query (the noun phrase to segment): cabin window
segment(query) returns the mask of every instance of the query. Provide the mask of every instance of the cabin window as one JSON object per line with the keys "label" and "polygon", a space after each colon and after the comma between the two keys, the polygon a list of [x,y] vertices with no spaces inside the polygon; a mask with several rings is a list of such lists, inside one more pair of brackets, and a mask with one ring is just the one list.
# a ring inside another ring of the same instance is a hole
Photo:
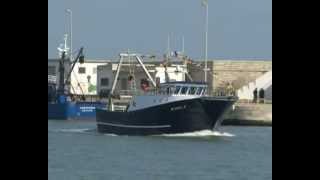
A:
{"label": "cabin window", "polygon": [[101,78],[100,82],[101,86],[109,86],[109,79],[107,78]]}
{"label": "cabin window", "polygon": [[171,85],[170,90],[170,94],[174,93],[175,91],[175,87],[172,87]]}
{"label": "cabin window", "polygon": [[203,93],[201,94],[205,94],[207,90],[207,88],[204,88],[203,91]]}
{"label": "cabin window", "polygon": [[158,92],[160,93],[158,94],[165,94],[166,90],[166,88],[165,87],[161,87]]}
{"label": "cabin window", "polygon": [[81,74],[85,74],[86,72],[86,71],[85,67],[79,67],[78,69],[78,73]]}
{"label": "cabin window", "polygon": [[48,75],[52,75],[55,76],[56,74],[56,66],[48,66]]}
{"label": "cabin window", "polygon": [[190,95],[194,95],[196,92],[197,88],[195,87],[191,87],[189,93]]}
{"label": "cabin window", "polygon": [[181,95],[182,93],[183,95],[187,93],[188,87],[182,87],[181,91]]}
{"label": "cabin window", "polygon": [[197,93],[195,94],[200,95],[203,89],[203,87],[199,87]]}
{"label": "cabin window", "polygon": [[174,94],[178,94],[181,88],[180,86],[176,86],[176,88],[174,92]]}
{"label": "cabin window", "polygon": [[165,87],[161,87],[160,90],[160,94],[167,95],[165,94],[170,94],[170,87],[166,86]]}

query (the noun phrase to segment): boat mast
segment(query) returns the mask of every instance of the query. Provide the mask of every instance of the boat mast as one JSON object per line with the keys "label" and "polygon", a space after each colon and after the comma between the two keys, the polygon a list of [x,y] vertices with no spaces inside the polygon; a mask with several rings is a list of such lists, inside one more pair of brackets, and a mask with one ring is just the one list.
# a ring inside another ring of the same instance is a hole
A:
{"label": "boat mast", "polygon": [[117,84],[118,78],[120,71],[123,61],[123,58],[120,53],[120,60],[117,67],[116,74],[113,81],[112,88],[109,95],[108,102],[109,100],[108,104],[108,108],[110,111],[114,111],[114,107],[112,98],[113,98],[116,85]]}
{"label": "boat mast", "polygon": [[69,49],[67,45],[67,34],[65,34],[64,37],[64,44],[59,44],[61,45],[57,48],[59,53],[60,58],[59,63],[59,77],[58,94],[60,96],[65,94],[64,89],[65,91],[65,85],[64,81],[65,79],[64,74],[65,76],[65,58]]}
{"label": "boat mast", "polygon": [[120,53],[120,60],[118,65],[117,68],[116,74],[113,81],[112,88],[110,94],[111,95],[113,95],[117,82],[121,66],[122,66],[123,60],[123,55],[122,57]]}
{"label": "boat mast", "polygon": [[[70,84],[70,80],[71,74],[74,68],[76,63],[79,61],[81,64],[84,63],[83,47],[81,47],[78,53],[76,58],[71,63],[71,67],[66,77],[65,76],[65,58],[68,54],[69,49],[70,49],[67,44],[67,40],[68,36],[69,35],[65,34],[64,39],[64,44],[59,44],[61,45],[57,48],[59,52],[59,54],[61,58],[59,62],[59,82],[58,91],[59,95],[64,95],[65,93],[65,86],[66,84]],[[84,93],[83,96],[84,98]]]}
{"label": "boat mast", "polygon": [[153,86],[156,87],[156,84],[149,72],[148,72],[141,59],[137,54],[121,53],[120,54],[120,60],[117,67],[116,74],[113,81],[112,88],[110,92],[109,99],[109,110],[112,111],[114,110],[113,102],[112,100],[114,93],[120,71],[121,67],[122,66],[124,57],[128,57],[132,56],[136,57],[136,59],[141,66],[151,82],[152,82]]}
{"label": "boat mast", "polygon": [[113,94],[113,92],[114,92],[117,81],[118,76],[120,71],[120,66],[121,66],[123,61],[123,57],[134,56],[143,69],[146,74],[154,87],[156,87],[156,84],[152,77],[148,71],[143,63],[141,57],[140,59],[139,55],[135,54],[121,53],[120,56],[120,61],[118,65],[116,74],[115,78],[113,82],[113,85],[111,90],[111,94]]}
{"label": "boat mast", "polygon": [[156,84],[152,77],[144,65],[142,61],[138,55],[135,55],[136,58],[139,63],[142,67],[149,79],[152,83],[155,88],[156,86]]}

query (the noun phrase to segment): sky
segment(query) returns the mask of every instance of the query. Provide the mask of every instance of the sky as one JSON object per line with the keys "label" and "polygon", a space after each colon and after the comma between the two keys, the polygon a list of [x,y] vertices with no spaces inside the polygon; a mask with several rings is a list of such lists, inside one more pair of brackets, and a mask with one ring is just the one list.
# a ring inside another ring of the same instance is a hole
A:
{"label": "sky", "polygon": [[[182,37],[184,37],[185,47],[185,54],[194,59],[204,59],[205,50],[205,9],[201,4],[201,0],[48,0],[48,58],[58,58],[58,53],[57,48],[63,41],[64,34],[70,32],[70,16],[66,13],[66,9],[71,8],[73,16],[73,51],[83,46],[85,52],[85,56],[90,59],[113,59],[118,58],[118,54],[129,50],[136,53],[156,55],[161,58],[167,50],[168,35],[170,38],[170,49],[173,51],[182,51]],[[208,59],[272,59],[272,0],[208,0],[209,17],[208,36]]]}

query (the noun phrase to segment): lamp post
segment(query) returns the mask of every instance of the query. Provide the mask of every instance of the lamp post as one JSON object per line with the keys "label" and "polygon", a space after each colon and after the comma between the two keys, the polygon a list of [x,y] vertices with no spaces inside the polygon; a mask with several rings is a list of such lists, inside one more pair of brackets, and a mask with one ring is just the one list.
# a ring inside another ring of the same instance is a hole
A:
{"label": "lamp post", "polygon": [[206,18],[205,27],[205,69],[204,67],[205,75],[205,82],[207,82],[207,56],[208,46],[207,48],[208,44],[208,0],[203,0],[202,3],[202,4],[206,9],[206,13],[205,20]]}
{"label": "lamp post", "polygon": [[182,53],[184,56],[184,50],[185,52],[184,48],[185,50],[184,45],[184,36],[182,36]]}
{"label": "lamp post", "polygon": [[72,19],[72,10],[70,9],[66,9],[66,11],[69,15],[70,13],[70,60],[73,61],[73,57],[72,52],[73,54],[72,43],[72,39],[73,41],[72,36],[72,28],[73,24]]}

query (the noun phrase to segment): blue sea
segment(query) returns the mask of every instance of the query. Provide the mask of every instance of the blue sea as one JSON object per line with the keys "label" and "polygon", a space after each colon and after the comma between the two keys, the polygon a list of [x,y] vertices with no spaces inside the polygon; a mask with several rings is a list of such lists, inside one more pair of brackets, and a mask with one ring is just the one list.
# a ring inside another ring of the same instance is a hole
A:
{"label": "blue sea", "polygon": [[171,135],[147,136],[119,136],[111,134],[99,134],[96,130],[96,126],[94,121],[60,121],[48,120],[48,180],[55,180],[162,180],[272,180],[272,127],[254,127],[232,126],[222,126],[219,132],[203,131],[183,134]]}

